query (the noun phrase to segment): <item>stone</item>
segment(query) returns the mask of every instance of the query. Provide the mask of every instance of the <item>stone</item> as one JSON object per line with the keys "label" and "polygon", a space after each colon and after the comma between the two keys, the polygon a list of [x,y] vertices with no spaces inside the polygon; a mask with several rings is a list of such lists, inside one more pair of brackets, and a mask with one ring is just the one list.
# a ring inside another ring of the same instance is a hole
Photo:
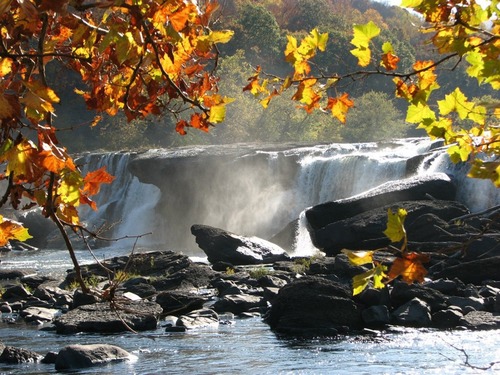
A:
{"label": "stone", "polygon": [[163,310],[163,314],[173,314],[177,315],[184,314],[188,313],[192,311],[201,309],[203,305],[206,301],[206,299],[198,295],[193,294],[188,292],[180,291],[165,291],[160,293],[156,296],[155,301],[161,306]]}
{"label": "stone", "polygon": [[230,295],[226,295],[216,301],[213,305],[213,309],[219,313],[223,313],[230,312],[234,314],[240,314],[257,308],[262,308],[266,306],[265,302],[263,298],[259,296],[255,296],[247,294],[234,294]]}
{"label": "stone", "polygon": [[7,287],[6,290],[2,293],[2,297],[4,300],[15,299],[21,299],[26,298],[32,295],[23,285],[17,284],[19,285],[14,285],[10,287]]}
{"label": "stone", "polygon": [[17,364],[26,363],[31,363],[40,361],[43,357],[41,355],[33,351],[21,348],[14,347],[10,346],[5,346],[0,356],[0,362],[5,363]]}
{"label": "stone", "polygon": [[375,305],[367,308],[362,311],[362,318],[367,327],[381,327],[386,325],[390,323],[390,317],[388,308],[384,305]]}
{"label": "stone", "polygon": [[474,330],[479,330],[500,329],[500,315],[489,312],[483,311],[472,311],[467,313],[464,317],[460,319],[459,325],[465,326],[466,328]]}
{"label": "stone", "polygon": [[282,334],[305,337],[326,336],[335,336],[342,332],[346,333],[359,328],[363,325],[360,308],[351,298],[351,291],[349,286],[325,279],[312,276],[306,276],[288,284],[281,288],[273,304],[265,317],[265,322],[270,325],[271,329],[276,332]]}
{"label": "stone", "polygon": [[40,307],[28,307],[23,310],[20,315],[23,317],[26,322],[30,322],[39,320],[40,321],[44,321],[46,322],[51,321],[61,312],[57,309],[55,309]]}
{"label": "stone", "polygon": [[496,295],[495,299],[494,308],[494,312],[496,313],[500,313],[500,293],[499,291]]}
{"label": "stone", "polygon": [[217,228],[212,227],[205,225],[192,225],[191,232],[196,238],[196,242],[200,248],[204,251],[210,263],[225,262],[235,265],[249,265],[271,263],[278,261],[284,261],[290,259],[286,251],[277,245],[257,237],[245,237]]}
{"label": "stone", "polygon": [[399,325],[414,327],[426,327],[430,326],[431,320],[431,310],[426,302],[418,298],[414,298],[392,312],[391,317],[394,322]]}
{"label": "stone", "polygon": [[451,296],[447,298],[449,305],[459,307],[462,311],[469,307],[473,308],[475,310],[484,310],[485,304],[485,302],[483,298],[471,297],[467,297]]}
{"label": "stone", "polygon": [[500,268],[500,256],[490,257],[491,258],[477,259],[472,261],[460,263],[460,264],[448,267],[434,275],[435,278],[445,278],[452,279],[457,278],[466,283],[471,283],[477,285],[481,285],[486,280],[491,280],[500,281],[500,272],[498,271]]}
{"label": "stone", "polygon": [[195,310],[186,315],[182,315],[177,319],[176,327],[182,327],[186,330],[198,329],[203,328],[217,328],[219,324],[219,316],[214,310],[210,309],[201,309],[199,310]]}
{"label": "stone", "polygon": [[408,284],[402,281],[394,281],[391,293],[391,302],[393,307],[398,307],[410,301],[415,298],[426,302],[426,304],[430,307],[432,312],[436,312],[445,308],[448,306],[447,297],[438,291],[418,284]]}
{"label": "stone", "polygon": [[81,369],[104,364],[115,361],[123,361],[131,359],[135,357],[125,350],[117,346],[105,344],[95,344],[93,345],[69,345],[60,350],[55,361],[55,368],[57,371]]}
{"label": "stone", "polygon": [[142,301],[134,302],[130,301],[122,306],[116,311],[112,310],[109,303],[98,303],[90,305],[83,305],[71,310],[54,320],[57,333],[62,333],[95,332],[106,333],[123,332],[128,330],[123,321],[132,329],[138,331],[151,330],[156,329],[158,319],[163,310],[157,303],[148,301]]}
{"label": "stone", "polygon": [[457,311],[451,308],[449,309],[441,310],[433,314],[432,315],[432,326],[436,328],[445,329],[453,328],[458,325],[460,320],[463,316],[462,312]]}

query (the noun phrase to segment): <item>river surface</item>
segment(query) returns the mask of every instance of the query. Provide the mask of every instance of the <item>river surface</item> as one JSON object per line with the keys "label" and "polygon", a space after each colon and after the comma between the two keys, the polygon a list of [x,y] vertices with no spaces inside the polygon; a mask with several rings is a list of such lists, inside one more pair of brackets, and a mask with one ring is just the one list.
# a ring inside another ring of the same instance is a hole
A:
{"label": "river surface", "polygon": [[[277,337],[259,317],[248,319],[235,319],[231,324],[221,325],[216,329],[204,329],[183,333],[166,333],[161,322],[157,331],[149,331],[141,335],[126,333],[110,335],[96,334],[63,335],[19,323],[14,325],[0,323],[0,339],[4,344],[33,350],[43,355],[50,351],[58,351],[67,345],[105,343],[119,346],[135,355],[136,359],[78,371],[78,374],[335,374],[491,374],[500,372],[500,334],[500,330],[475,332],[404,329],[398,328],[373,336],[346,337],[341,339],[296,340]],[[2,269],[31,268],[42,274],[60,275],[71,266],[65,251],[45,251],[33,253],[15,251],[1,256]],[[0,365],[0,374],[47,374],[56,373],[53,364]],[[116,250],[97,250],[95,256],[101,259],[119,255]],[[93,259],[86,251],[79,251],[78,256],[82,263],[88,263]],[[472,367],[486,367],[497,360],[499,363],[486,371]],[[467,354],[470,366],[466,365]]]}

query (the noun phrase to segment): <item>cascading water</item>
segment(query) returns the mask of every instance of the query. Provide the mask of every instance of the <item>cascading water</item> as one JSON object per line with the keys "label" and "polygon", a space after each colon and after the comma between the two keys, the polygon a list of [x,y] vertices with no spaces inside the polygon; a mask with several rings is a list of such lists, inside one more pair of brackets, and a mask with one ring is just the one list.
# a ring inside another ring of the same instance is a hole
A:
{"label": "cascading water", "polygon": [[[475,211],[486,208],[500,201],[499,192],[487,181],[478,182],[462,179],[464,168],[450,165],[443,149],[432,151],[434,143],[427,139],[403,139],[384,143],[336,144],[309,146],[265,146],[253,145],[197,147],[171,150],[154,150],[138,154],[119,153],[87,156],[85,160],[89,171],[106,165],[109,172],[118,178],[112,185],[103,187],[98,199],[99,213],[85,211],[83,216],[90,226],[96,227],[105,222],[120,222],[112,232],[113,237],[142,234],[152,231],[154,235],[140,239],[143,247],[157,247],[184,252],[189,255],[201,255],[189,230],[192,224],[206,224],[243,235],[270,238],[293,221],[302,217],[296,239],[297,254],[305,255],[313,250],[304,227],[303,211],[313,205],[355,195],[388,181],[402,179],[414,173],[425,174],[439,171],[453,174],[458,182],[459,199]],[[472,194],[467,186],[478,183],[489,188]],[[420,156],[422,160],[417,168],[410,168],[408,161]]]}

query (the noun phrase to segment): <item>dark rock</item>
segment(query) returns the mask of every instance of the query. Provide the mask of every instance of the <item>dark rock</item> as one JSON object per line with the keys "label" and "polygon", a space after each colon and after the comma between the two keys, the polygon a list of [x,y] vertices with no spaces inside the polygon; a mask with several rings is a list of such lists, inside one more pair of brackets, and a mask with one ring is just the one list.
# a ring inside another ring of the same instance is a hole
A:
{"label": "dark rock", "polygon": [[96,303],[100,301],[99,297],[93,294],[85,293],[77,289],[74,293],[73,296],[73,308],[75,308],[86,305],[91,305]]}
{"label": "dark rock", "polygon": [[18,269],[12,270],[0,269],[0,280],[11,280],[20,279],[29,275],[35,275],[37,271],[30,269]]}
{"label": "dark rock", "polygon": [[192,289],[204,288],[208,287],[212,279],[219,275],[211,268],[207,265],[204,265],[191,263],[185,267],[171,274],[168,274],[154,278],[150,283],[158,291],[162,291],[176,289],[183,289],[187,290]]}
{"label": "dark rock", "polygon": [[361,311],[351,298],[351,293],[347,286],[317,277],[307,276],[287,284],[281,289],[265,320],[273,330],[279,333],[301,336],[334,336],[341,332],[347,332],[352,329],[356,329],[362,326]]}
{"label": "dark rock", "polygon": [[149,298],[155,295],[157,292],[154,286],[148,283],[144,283],[140,282],[142,283],[126,284],[122,285],[126,291],[133,293],[141,297],[142,298]]}
{"label": "dark rock", "polygon": [[93,345],[70,345],[65,347],[59,351],[55,364],[55,368],[57,371],[66,370],[72,370],[90,367],[116,361],[122,361],[131,359],[132,355],[120,347],[104,344],[97,344]]}
{"label": "dark rock", "polygon": [[188,314],[180,316],[177,321],[176,327],[182,327],[186,330],[197,329],[211,327],[218,327],[219,323],[219,315],[214,311],[210,309],[202,309],[193,311]]}
{"label": "dark rock", "polygon": [[411,285],[401,281],[398,281],[393,283],[393,288],[391,292],[391,301],[394,307],[397,307],[405,304],[415,298],[417,298],[427,303],[433,312],[441,310],[447,307],[447,297],[438,291],[418,284],[411,284]]}
{"label": "dark rock", "polygon": [[287,284],[287,281],[281,278],[270,275],[266,275],[264,276],[263,276],[257,280],[260,287],[265,287],[280,288]]}
{"label": "dark rock", "polygon": [[5,313],[9,314],[13,311],[11,306],[6,302],[0,304],[0,313]]}
{"label": "dark rock", "polygon": [[23,285],[15,285],[13,286],[7,287],[5,291],[2,293],[2,297],[4,300],[17,299],[21,299],[26,298],[32,295]]}
{"label": "dark rock", "polygon": [[188,313],[192,311],[201,309],[203,305],[206,301],[206,299],[198,295],[195,295],[187,292],[177,291],[165,291],[157,294],[155,301],[161,306],[163,310],[163,314],[170,314],[177,315],[184,314]]}
{"label": "dark rock", "polygon": [[500,292],[496,294],[494,306],[494,312],[496,313],[500,313]]}
{"label": "dark rock", "polygon": [[308,270],[307,269],[307,274],[312,275],[319,275],[332,274],[338,271],[338,264],[335,268],[335,257],[316,257],[312,259]]}
{"label": "dark rock", "polygon": [[390,317],[388,308],[384,305],[374,305],[376,306],[371,306],[367,308],[362,311],[362,318],[367,327],[381,327],[390,323]]}
{"label": "dark rock", "polygon": [[434,280],[427,282],[422,285],[428,288],[434,289],[446,295],[453,295],[457,292],[458,288],[457,282],[453,280],[437,279],[439,280]]}
{"label": "dark rock", "polygon": [[57,333],[98,332],[107,333],[128,331],[122,320],[132,329],[138,331],[151,330],[157,328],[157,320],[162,312],[161,306],[157,303],[146,301],[139,301],[137,302],[130,302],[123,306],[123,308],[116,311],[112,310],[109,303],[99,303],[80,306],[57,318],[54,322]]}
{"label": "dark rock", "polygon": [[483,298],[473,297],[468,297],[450,296],[449,298],[448,296],[448,301],[449,305],[459,307],[463,312],[467,307],[471,307],[475,310],[484,310],[485,304],[485,302]]}
{"label": "dark rock", "polygon": [[472,311],[467,313],[464,317],[460,319],[459,325],[466,326],[464,327],[475,330],[500,329],[500,314],[493,313],[484,311]]}
{"label": "dark rock", "polygon": [[335,261],[333,265],[333,270],[335,275],[341,278],[350,280],[354,276],[362,273],[368,270],[365,267],[353,265],[345,254],[339,254],[335,257]]}
{"label": "dark rock", "polygon": [[41,361],[41,363],[48,364],[55,364],[58,354],[59,353],[55,352],[50,351],[45,355]]}
{"label": "dark rock", "polygon": [[399,325],[415,327],[428,327],[431,322],[431,317],[430,308],[428,304],[424,301],[418,298],[413,298],[413,299],[401,306],[399,308],[392,312],[391,316],[394,322]]}
{"label": "dark rock", "polygon": [[23,285],[26,285],[32,289],[35,289],[41,285],[45,283],[49,283],[53,282],[54,283],[58,281],[52,277],[43,275],[26,275],[28,276],[23,276],[20,280]]}
{"label": "dark rock", "polygon": [[235,265],[246,265],[272,263],[278,261],[288,260],[289,258],[285,250],[277,245],[265,240],[255,237],[246,237],[237,235],[221,229],[203,225],[192,225],[191,230],[192,234],[196,237],[196,241],[199,246],[205,253],[210,263],[225,262]]}
{"label": "dark rock", "polygon": [[367,288],[357,297],[360,303],[367,307],[371,306],[384,305],[389,307],[391,304],[390,296],[389,292],[389,288],[384,288],[379,289],[371,288]]}
{"label": "dark rock", "polygon": [[441,310],[433,314],[432,315],[432,323],[433,327],[443,329],[453,328],[457,326],[460,320],[464,315],[460,312],[450,308],[450,309]]}
{"label": "dark rock", "polygon": [[43,357],[41,355],[33,351],[21,348],[13,347],[9,346],[5,346],[0,356],[0,362],[3,363],[19,364],[22,363],[31,363],[40,361]]}
{"label": "dark rock", "polygon": [[[391,241],[383,233],[387,226],[387,215],[388,209],[404,208],[408,212],[405,223],[409,241],[421,241],[424,233],[429,235],[425,241],[440,240],[452,241],[457,239],[451,235],[447,236],[443,235],[444,232],[434,228],[437,224],[447,226],[446,221],[465,214],[468,212],[467,208],[458,202],[448,201],[401,201],[391,205],[385,206],[362,212],[357,215],[333,222],[311,232],[311,238],[315,246],[325,252],[327,256],[334,256],[345,248],[357,250],[387,246]],[[411,229],[416,221],[419,225],[416,230]],[[419,219],[425,215],[427,220]],[[434,238],[430,235],[435,232]],[[431,221],[433,217],[437,222]]]}
{"label": "dark rock", "polygon": [[226,295],[216,301],[213,306],[213,309],[219,313],[223,313],[230,312],[236,314],[240,314],[251,310],[257,308],[262,308],[266,306],[263,297],[255,296],[247,294],[235,294],[233,295]]}
{"label": "dark rock", "polygon": [[402,180],[388,182],[358,195],[337,201],[324,203],[313,207],[306,211],[306,216],[309,223],[314,230],[327,226],[328,224],[354,216],[366,211],[403,201],[429,200],[429,195],[436,199],[443,200],[455,200],[456,189],[449,177],[444,174],[440,173],[431,175],[410,177]]}
{"label": "dark rock", "polygon": [[445,278],[452,279],[457,278],[466,283],[471,283],[477,285],[481,285],[486,280],[491,280],[500,281],[500,256],[496,256],[490,258],[473,260],[473,261],[461,263],[457,265],[448,267],[434,275],[435,278]]}

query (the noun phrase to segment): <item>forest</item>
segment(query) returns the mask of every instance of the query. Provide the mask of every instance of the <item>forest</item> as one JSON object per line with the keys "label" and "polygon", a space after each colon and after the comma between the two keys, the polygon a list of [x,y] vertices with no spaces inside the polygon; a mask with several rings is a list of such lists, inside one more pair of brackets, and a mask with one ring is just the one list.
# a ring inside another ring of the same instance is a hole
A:
{"label": "forest", "polygon": [[[221,95],[236,99],[227,106],[226,120],[208,132],[192,131],[182,137],[175,131],[175,118],[168,111],[159,117],[150,116],[144,119],[136,119],[129,124],[123,112],[113,116],[106,116],[96,127],[89,127],[95,114],[88,110],[82,98],[72,90],[79,85],[78,77],[52,66],[48,76],[52,87],[63,98],[57,106],[58,119],[53,124],[61,130],[57,135],[71,152],[98,150],[144,149],[200,144],[223,144],[243,142],[361,142],[411,136],[425,136],[425,132],[406,122],[405,113],[408,104],[403,100],[394,98],[394,87],[390,80],[382,76],[370,76],[344,83],[334,90],[348,92],[355,102],[344,125],[321,112],[309,113],[290,104],[291,93],[276,98],[268,108],[264,108],[249,93],[242,90],[258,65],[269,73],[282,76],[290,73],[291,67],[285,60],[284,52],[289,34],[301,39],[314,28],[329,35],[326,51],[316,56],[315,63],[322,75],[331,72],[348,72],[356,69],[357,61],[351,53],[352,25],[374,21],[382,30],[380,39],[390,41],[401,59],[399,66],[402,70],[409,69],[414,61],[434,58],[435,54],[420,32],[423,22],[421,18],[402,8],[368,0],[281,0],[277,1],[239,0],[222,0],[214,16],[214,27],[221,30],[229,29],[234,31],[234,36],[228,43],[219,45],[219,57],[217,74],[221,77],[219,87]],[[441,65],[439,81],[442,88],[452,87],[459,80],[465,95],[478,101],[492,92],[488,87],[481,87],[466,74],[463,65],[456,67],[450,63]]]}

